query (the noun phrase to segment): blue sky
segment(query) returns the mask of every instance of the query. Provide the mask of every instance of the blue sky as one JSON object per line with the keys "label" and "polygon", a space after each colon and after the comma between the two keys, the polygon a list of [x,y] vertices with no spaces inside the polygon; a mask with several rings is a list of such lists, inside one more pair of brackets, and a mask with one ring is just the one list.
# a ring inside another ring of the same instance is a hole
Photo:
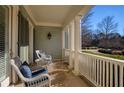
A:
{"label": "blue sky", "polygon": [[97,24],[100,22],[101,22],[101,20],[107,16],[114,16],[114,19],[117,23],[118,21],[118,33],[122,34],[120,35],[124,34],[124,30],[123,32],[124,26],[124,6],[118,5],[100,5],[96,6],[90,11],[95,13],[93,15],[91,18],[91,20],[93,27],[93,29],[96,29]]}

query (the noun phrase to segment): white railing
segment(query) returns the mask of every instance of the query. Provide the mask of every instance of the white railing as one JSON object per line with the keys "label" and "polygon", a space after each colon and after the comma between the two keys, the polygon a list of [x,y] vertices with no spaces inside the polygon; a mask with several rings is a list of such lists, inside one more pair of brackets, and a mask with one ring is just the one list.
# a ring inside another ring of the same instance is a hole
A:
{"label": "white railing", "polygon": [[69,62],[69,60],[70,50],[69,49],[65,49],[64,47],[63,52],[63,58],[64,62]]}
{"label": "white railing", "polygon": [[80,62],[79,63],[79,70],[80,74],[87,78],[90,81],[96,86],[111,87],[123,87],[124,85],[124,62],[123,60],[119,60],[111,58],[99,56],[91,54],[85,53],[79,53]]}
{"label": "white railing", "polygon": [[65,57],[69,57],[70,53],[70,50],[69,49],[65,49],[65,55],[64,53]]}
{"label": "white railing", "polygon": [[[66,49],[64,47],[63,52],[63,57],[64,61],[70,64],[71,68],[74,68],[74,58],[75,60],[74,50]],[[72,63],[69,63],[70,62]]]}

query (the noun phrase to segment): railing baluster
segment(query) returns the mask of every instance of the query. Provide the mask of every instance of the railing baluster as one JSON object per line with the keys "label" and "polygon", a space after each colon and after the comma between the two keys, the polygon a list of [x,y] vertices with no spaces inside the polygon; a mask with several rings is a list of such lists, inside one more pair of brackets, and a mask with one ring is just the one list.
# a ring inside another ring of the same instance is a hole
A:
{"label": "railing baluster", "polygon": [[99,61],[97,59],[97,84],[99,87]]}
{"label": "railing baluster", "polygon": [[83,65],[83,71],[82,71],[85,76],[85,58],[84,55],[81,61]]}
{"label": "railing baluster", "polygon": [[95,58],[93,58],[93,82],[96,83],[95,80],[96,82],[95,75],[96,75],[95,70],[96,67],[94,66],[96,65],[95,62]]}
{"label": "railing baluster", "polygon": [[[83,68],[83,73],[85,76],[85,58],[83,56],[82,60]],[[84,60],[83,61],[83,59],[84,59]]]}
{"label": "railing baluster", "polygon": [[95,84],[95,60],[92,56],[93,63],[92,74],[92,79]]}
{"label": "railing baluster", "polygon": [[85,54],[85,63],[84,61],[85,65],[85,75],[87,79],[87,59]]}
{"label": "railing baluster", "polygon": [[[82,57],[79,58],[81,59],[80,62],[81,65],[79,65],[81,70],[80,72],[84,75],[84,64],[82,59],[85,59]],[[80,54],[80,56],[81,56],[81,55]]]}
{"label": "railing baluster", "polygon": [[123,70],[123,66],[121,64],[120,66],[120,75],[119,73],[120,77],[119,79],[120,85],[118,86],[123,87],[123,74],[124,74]]}
{"label": "railing baluster", "polygon": [[94,76],[94,70],[95,72],[94,67],[94,58],[92,56],[92,61],[93,59],[92,63],[92,67],[91,74],[93,83],[95,81]]}
{"label": "railing baluster", "polygon": [[92,57],[89,57],[89,75],[91,82],[92,80],[92,74],[91,69],[92,71],[92,59],[91,61]]}
{"label": "railing baluster", "polygon": [[110,79],[109,81],[109,75],[110,75],[109,71],[110,67],[109,69],[109,63],[107,61],[106,66],[106,86],[109,87],[109,83]]}
{"label": "railing baluster", "polygon": [[113,65],[110,61],[110,87],[113,87]]}
{"label": "railing baluster", "polygon": [[97,59],[95,59],[95,68],[96,66],[95,70],[96,76],[95,74],[96,83],[97,85]]}
{"label": "railing baluster", "polygon": [[87,76],[90,81],[89,72],[89,59],[87,55]]}
{"label": "railing baluster", "polygon": [[103,87],[105,87],[105,73],[106,75],[105,71],[106,67],[105,69],[105,61],[103,61],[103,82],[102,80],[103,84]]}
{"label": "railing baluster", "polygon": [[92,65],[91,61],[91,57],[89,57],[89,76],[91,81],[91,63]]}
{"label": "railing baluster", "polygon": [[86,76],[88,79],[87,74],[87,56],[85,56],[86,60],[85,65],[85,70]]}
{"label": "railing baluster", "polygon": [[86,78],[88,78],[87,75],[87,70],[88,72],[87,65],[87,56],[85,54],[85,68]]}
{"label": "railing baluster", "polygon": [[87,63],[88,71],[88,77],[90,81],[90,63],[89,65],[90,60],[88,56],[87,55],[88,59],[88,63],[87,61],[88,65]]}
{"label": "railing baluster", "polygon": [[92,66],[91,71],[91,80],[94,81],[94,76],[93,78],[94,70],[94,62],[93,57],[91,57],[91,61],[92,63],[91,68]]}
{"label": "railing baluster", "polygon": [[100,59],[100,86],[102,86],[102,61]]}

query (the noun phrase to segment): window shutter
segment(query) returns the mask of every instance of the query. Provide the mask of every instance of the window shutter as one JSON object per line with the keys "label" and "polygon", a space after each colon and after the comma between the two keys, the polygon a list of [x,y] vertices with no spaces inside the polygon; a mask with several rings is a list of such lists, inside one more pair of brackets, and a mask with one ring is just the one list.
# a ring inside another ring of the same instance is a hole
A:
{"label": "window shutter", "polygon": [[29,44],[29,24],[27,20],[21,13],[20,11],[19,14],[19,26],[18,24],[19,30],[18,28],[19,32],[19,46],[28,46]]}

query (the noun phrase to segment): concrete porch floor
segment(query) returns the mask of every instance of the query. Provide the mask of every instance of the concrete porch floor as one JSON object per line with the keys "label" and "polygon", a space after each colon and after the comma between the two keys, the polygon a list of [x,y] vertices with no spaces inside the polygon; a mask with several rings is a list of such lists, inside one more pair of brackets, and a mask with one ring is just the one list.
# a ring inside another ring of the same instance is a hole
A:
{"label": "concrete porch floor", "polygon": [[52,87],[91,87],[94,85],[90,84],[90,82],[89,81],[85,79],[81,76],[76,76],[71,72],[73,71],[68,69],[68,64],[63,62],[54,62],[48,66],[48,70],[51,71],[49,73],[52,79]]}
{"label": "concrete porch floor", "polygon": [[[72,73],[72,72],[73,71],[68,69],[68,64],[60,61],[56,61],[58,62],[54,62],[49,65],[48,68],[49,73],[51,77],[52,81],[51,87],[92,87],[93,86],[88,80],[81,76],[77,76]],[[19,84],[15,85],[15,87],[23,87],[23,84],[21,83],[17,83]]]}

